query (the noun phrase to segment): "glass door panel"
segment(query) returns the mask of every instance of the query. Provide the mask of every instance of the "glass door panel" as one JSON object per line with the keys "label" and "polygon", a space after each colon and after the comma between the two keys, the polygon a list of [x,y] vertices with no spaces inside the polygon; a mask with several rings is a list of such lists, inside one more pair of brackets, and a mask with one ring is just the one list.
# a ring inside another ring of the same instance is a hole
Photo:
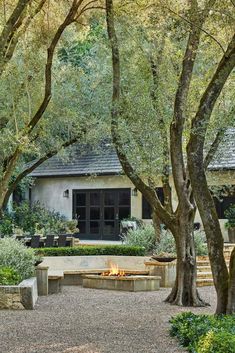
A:
{"label": "glass door panel", "polygon": [[103,234],[105,236],[114,236],[115,234],[115,222],[113,221],[104,221],[104,225]]}

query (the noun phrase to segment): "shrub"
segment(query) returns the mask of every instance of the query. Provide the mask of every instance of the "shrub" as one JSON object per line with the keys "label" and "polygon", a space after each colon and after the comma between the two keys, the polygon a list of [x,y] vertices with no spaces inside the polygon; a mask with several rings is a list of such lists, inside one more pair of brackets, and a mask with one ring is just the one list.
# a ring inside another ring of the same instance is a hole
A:
{"label": "shrub", "polygon": [[9,267],[16,271],[19,275],[21,280],[28,278],[32,276],[34,272],[34,266],[36,259],[33,249],[26,248],[21,242],[16,240],[12,238],[7,238],[0,239],[0,264],[5,267]]}
{"label": "shrub", "polygon": [[219,353],[235,353],[235,335],[224,331],[218,332],[209,331],[206,335],[201,338],[198,344],[197,348],[197,352],[200,353],[210,353],[214,352]]}
{"label": "shrub", "polygon": [[171,232],[167,230],[163,230],[162,229],[160,242],[156,244],[155,249],[155,253],[158,255],[163,254],[161,253],[172,255],[176,255],[176,250],[175,241],[173,236]]}
{"label": "shrub", "polygon": [[0,285],[16,285],[20,283],[21,279],[21,277],[19,273],[15,270],[9,267],[0,267]]}
{"label": "shrub", "polygon": [[123,240],[127,245],[132,246],[137,246],[142,247],[148,252],[152,251],[155,247],[156,239],[156,237],[154,229],[152,225],[146,225],[134,230],[129,230],[126,235],[123,236]]}
{"label": "shrub", "polygon": [[[211,332],[216,334],[222,332],[229,335],[235,335],[235,316],[229,316],[223,315],[219,316],[207,315],[196,315],[190,312],[186,312],[178,315],[170,320],[171,325],[171,329],[170,331],[171,335],[177,337],[181,345],[188,348],[188,351],[194,353],[204,353],[203,351],[198,351],[199,347],[205,350],[208,345],[210,334],[207,338],[205,338],[208,333]],[[219,345],[218,341],[220,337],[216,337],[215,340],[211,339],[211,348],[214,345],[212,344]],[[204,351],[206,353],[221,352],[210,348],[211,350]],[[235,351],[228,351],[229,352],[235,353]],[[228,352],[226,350],[222,352]]]}
{"label": "shrub", "polygon": [[235,227],[235,204],[230,205],[228,208],[227,208],[225,212],[225,216],[228,220],[225,224],[226,227],[228,228]]}
{"label": "shrub", "polygon": [[99,245],[97,246],[83,246],[73,247],[51,248],[44,248],[35,250],[36,255],[47,256],[79,256],[100,255],[105,255],[128,256],[145,256],[145,248],[136,246],[116,245]]}
{"label": "shrub", "polygon": [[[175,242],[174,238],[172,234],[169,230],[162,230],[160,243],[157,243],[155,249],[156,254],[166,253],[169,254],[176,255],[176,249]],[[200,231],[195,231],[194,234],[195,247],[196,255],[199,256],[207,255],[208,252],[206,243],[205,242],[206,238],[204,232]]]}
{"label": "shrub", "polygon": [[25,201],[19,205],[14,205],[14,211],[11,213],[6,213],[0,222],[0,234],[8,235],[12,235],[14,232],[19,234],[24,232],[31,234],[46,234],[73,233],[78,232],[78,229],[76,228],[77,222],[76,220],[67,220],[66,217],[57,212],[49,210],[41,206],[39,202],[35,203],[32,205]]}
{"label": "shrub", "polygon": [[195,231],[194,234],[195,248],[196,254],[197,256],[201,256],[208,255],[208,250],[206,242],[206,237],[204,232],[199,230],[197,231]]}

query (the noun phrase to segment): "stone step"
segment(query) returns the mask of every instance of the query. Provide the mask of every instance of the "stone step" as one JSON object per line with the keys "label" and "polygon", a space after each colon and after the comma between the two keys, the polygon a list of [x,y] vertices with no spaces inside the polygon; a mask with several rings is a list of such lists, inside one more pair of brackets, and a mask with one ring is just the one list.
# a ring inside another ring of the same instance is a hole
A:
{"label": "stone step", "polygon": [[211,266],[207,265],[209,266],[197,266],[197,271],[200,272],[211,272]]}
{"label": "stone step", "polygon": [[212,278],[212,274],[211,271],[207,271],[209,272],[198,272],[197,275],[198,280],[199,279],[203,279]]}
{"label": "stone step", "polygon": [[199,279],[195,282],[197,283],[197,287],[209,286],[213,286],[213,279],[207,278],[205,279]]}

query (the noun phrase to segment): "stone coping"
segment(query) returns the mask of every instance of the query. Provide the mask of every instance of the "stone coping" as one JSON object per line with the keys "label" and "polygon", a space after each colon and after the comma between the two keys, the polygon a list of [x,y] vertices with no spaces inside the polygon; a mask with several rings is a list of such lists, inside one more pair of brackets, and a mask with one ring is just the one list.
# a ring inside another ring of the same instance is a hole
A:
{"label": "stone coping", "polygon": [[93,275],[85,275],[84,278],[91,279],[108,280],[126,281],[143,281],[158,280],[156,279],[160,280],[162,278],[159,276],[122,276],[111,276]]}
{"label": "stone coping", "polygon": [[145,264],[147,266],[168,266],[172,264],[174,264],[175,265],[177,261],[176,260],[168,262],[162,262],[155,260],[151,260],[153,261],[146,261]]}

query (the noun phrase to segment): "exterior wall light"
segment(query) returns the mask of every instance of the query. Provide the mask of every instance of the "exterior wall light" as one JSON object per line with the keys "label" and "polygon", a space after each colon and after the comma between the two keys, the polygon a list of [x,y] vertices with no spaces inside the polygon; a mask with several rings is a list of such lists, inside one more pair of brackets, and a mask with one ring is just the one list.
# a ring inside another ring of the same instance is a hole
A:
{"label": "exterior wall light", "polygon": [[69,189],[66,189],[63,193],[63,197],[68,198],[69,198]]}
{"label": "exterior wall light", "polygon": [[132,189],[132,196],[138,196],[138,192],[137,188],[133,188],[135,189]]}

